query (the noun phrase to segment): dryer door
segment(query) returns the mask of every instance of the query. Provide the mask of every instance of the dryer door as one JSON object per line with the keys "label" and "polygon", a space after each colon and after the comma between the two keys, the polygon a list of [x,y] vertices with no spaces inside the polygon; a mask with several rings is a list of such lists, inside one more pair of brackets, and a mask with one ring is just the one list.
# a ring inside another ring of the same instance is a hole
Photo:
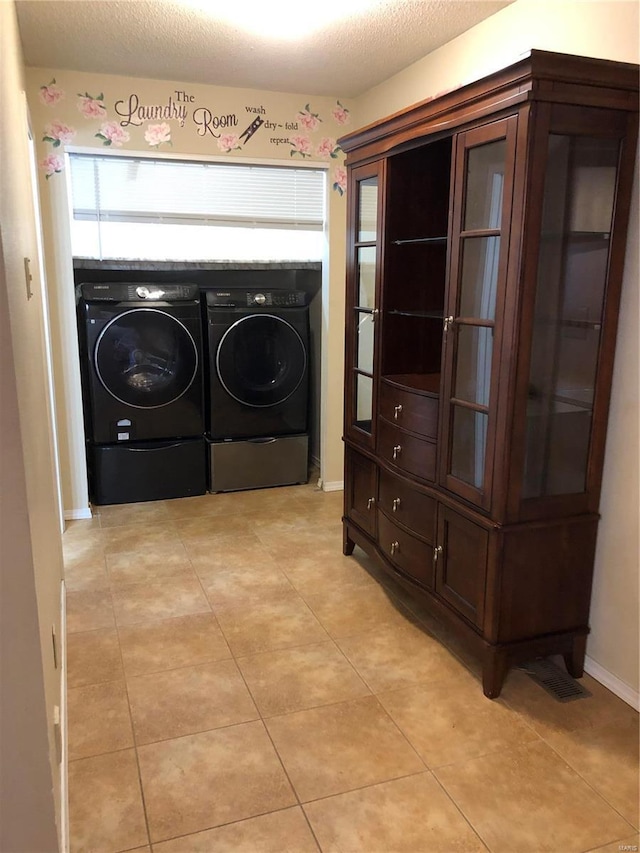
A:
{"label": "dryer door", "polygon": [[94,364],[97,375],[105,389],[120,402],[136,408],[158,408],[171,404],[187,391],[196,377],[198,366],[198,351],[193,337],[180,321],[166,312],[149,308],[124,311],[110,321],[101,332],[94,349]]}
{"label": "dryer door", "polygon": [[244,316],[227,329],[219,343],[216,355],[216,367],[219,380],[227,392],[237,401],[251,407],[268,407],[277,405],[288,399],[299,386],[305,375],[307,364],[307,355],[304,343],[296,329],[283,319],[272,314]]}

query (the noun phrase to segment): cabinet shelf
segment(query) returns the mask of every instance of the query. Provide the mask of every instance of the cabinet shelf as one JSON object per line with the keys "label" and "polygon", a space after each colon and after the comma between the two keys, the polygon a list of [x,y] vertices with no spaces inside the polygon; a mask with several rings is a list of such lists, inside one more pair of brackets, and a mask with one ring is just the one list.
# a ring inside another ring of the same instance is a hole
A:
{"label": "cabinet shelf", "polygon": [[425,237],[401,239],[392,240],[391,243],[398,246],[413,244],[411,245],[424,244],[437,244],[446,245],[448,237],[444,236],[435,236],[433,237]]}
{"label": "cabinet shelf", "polygon": [[548,401],[542,395],[530,392],[527,402],[527,416],[537,416],[548,410],[554,413],[576,412],[581,411],[590,413],[593,409],[593,389],[566,389],[552,395]]}
{"label": "cabinet shelf", "polygon": [[595,243],[605,244],[609,242],[611,236],[609,232],[575,231],[549,231],[542,233],[541,240],[561,242],[566,240],[574,244],[584,244],[591,245]]}
{"label": "cabinet shelf", "polygon": [[545,414],[555,416],[567,414],[575,415],[580,413],[590,415],[591,409],[578,401],[556,397],[549,406],[545,409],[540,401],[528,401],[526,413],[528,418],[542,418]]}
{"label": "cabinet shelf", "polygon": [[570,231],[566,233],[569,238],[591,240],[603,240],[608,241],[610,238],[610,232],[594,231]]}
{"label": "cabinet shelf", "polygon": [[602,329],[602,320],[587,320],[567,318],[546,317],[548,318],[537,320],[537,326],[540,328],[552,329],[557,327],[599,331]]}
{"label": "cabinet shelf", "polygon": [[602,326],[601,322],[572,319],[565,319],[562,323],[563,327],[600,331]]}
{"label": "cabinet shelf", "polygon": [[408,310],[409,311],[392,309],[388,311],[388,314],[394,316],[413,317],[417,318],[428,319],[443,320],[444,314],[443,310],[430,311]]}
{"label": "cabinet shelf", "polygon": [[610,244],[610,240],[611,236],[609,232],[571,231],[551,231],[542,233],[541,242],[544,245],[553,247],[560,246],[566,246],[566,250],[570,251],[574,254],[602,252],[607,252]]}

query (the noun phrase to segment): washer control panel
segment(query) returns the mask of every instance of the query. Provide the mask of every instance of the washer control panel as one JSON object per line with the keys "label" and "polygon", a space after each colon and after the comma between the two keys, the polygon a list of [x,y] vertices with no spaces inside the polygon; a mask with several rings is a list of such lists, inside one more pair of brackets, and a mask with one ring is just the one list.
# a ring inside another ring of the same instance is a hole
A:
{"label": "washer control panel", "polygon": [[197,299],[199,294],[198,289],[196,285],[161,284],[145,284],[141,285],[128,285],[128,299],[139,299],[149,301],[176,301]]}
{"label": "washer control panel", "polygon": [[133,283],[118,282],[114,283],[83,283],[80,287],[80,294],[86,302],[138,302],[142,301],[155,302],[168,302],[195,301],[199,299],[199,287],[194,284],[161,284],[153,282],[141,283]]}
{"label": "washer control panel", "polygon": [[141,299],[157,300],[163,298],[165,294],[163,288],[143,285],[135,288],[135,295]]}

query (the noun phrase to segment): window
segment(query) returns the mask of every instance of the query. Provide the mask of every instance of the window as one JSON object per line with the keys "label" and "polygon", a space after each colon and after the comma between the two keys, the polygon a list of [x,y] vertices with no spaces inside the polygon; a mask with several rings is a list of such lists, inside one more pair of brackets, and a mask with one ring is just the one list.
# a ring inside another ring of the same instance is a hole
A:
{"label": "window", "polygon": [[73,215],[71,232],[73,256],[77,258],[196,261],[230,261],[321,260],[323,250],[325,174],[321,170],[127,157],[70,154]]}

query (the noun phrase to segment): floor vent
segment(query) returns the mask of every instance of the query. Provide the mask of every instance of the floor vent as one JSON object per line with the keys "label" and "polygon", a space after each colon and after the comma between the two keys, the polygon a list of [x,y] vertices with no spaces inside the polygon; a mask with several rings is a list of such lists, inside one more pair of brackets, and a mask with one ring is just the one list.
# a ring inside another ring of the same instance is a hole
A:
{"label": "floor vent", "polygon": [[568,702],[578,699],[590,697],[592,694],[562,668],[552,661],[545,659],[540,659],[522,665],[518,668],[525,672],[559,702]]}

